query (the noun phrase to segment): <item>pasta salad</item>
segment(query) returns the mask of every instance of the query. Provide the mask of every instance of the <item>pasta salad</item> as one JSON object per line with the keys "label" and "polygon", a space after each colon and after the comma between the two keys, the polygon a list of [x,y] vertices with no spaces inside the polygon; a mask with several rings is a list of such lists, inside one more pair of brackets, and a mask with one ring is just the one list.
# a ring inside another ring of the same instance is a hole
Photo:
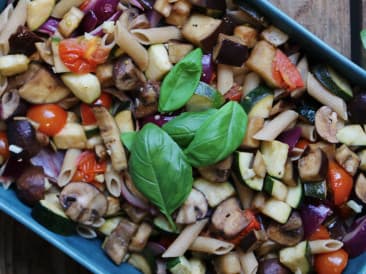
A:
{"label": "pasta salad", "polygon": [[126,261],[144,273],[200,274],[207,273],[342,273],[350,259],[366,251],[366,221],[363,208],[366,201],[366,139],[364,110],[366,106],[366,93],[359,87],[353,86],[329,65],[310,58],[288,35],[269,22],[246,1],[158,0],[20,0],[7,6],[0,16],[0,181],[5,188],[14,188],[20,200],[32,207],[32,217],[53,232],[67,236],[77,233],[84,238],[100,238],[106,255],[118,266]]}

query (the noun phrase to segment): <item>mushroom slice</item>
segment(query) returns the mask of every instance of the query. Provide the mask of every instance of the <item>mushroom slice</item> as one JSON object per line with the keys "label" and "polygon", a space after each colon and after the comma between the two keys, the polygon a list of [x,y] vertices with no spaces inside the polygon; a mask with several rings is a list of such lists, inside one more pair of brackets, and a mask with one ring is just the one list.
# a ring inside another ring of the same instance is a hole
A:
{"label": "mushroom slice", "polygon": [[179,211],[176,219],[176,223],[181,224],[190,224],[196,222],[196,221],[205,217],[207,213],[208,209],[208,204],[206,199],[202,192],[199,191],[193,188],[189,195],[187,199],[181,207]]}
{"label": "mushroom slice", "polygon": [[105,240],[102,246],[104,250],[113,261],[115,263],[118,265],[122,263],[123,259],[127,253],[129,244],[137,229],[137,225],[128,220],[129,219],[122,218],[118,225],[112,232]]}
{"label": "mushroom slice", "polygon": [[327,106],[322,106],[324,107],[319,108],[315,115],[315,125],[317,133],[325,140],[329,142],[330,143],[338,143],[338,140],[336,136],[337,132],[337,113],[333,111],[332,110],[331,108]]}
{"label": "mushroom slice", "polygon": [[126,56],[123,56],[118,59],[114,65],[113,70],[113,78],[115,86],[120,90],[124,91],[135,90],[142,86],[146,79],[144,75],[137,67],[133,62],[132,59]]}
{"label": "mushroom slice", "polygon": [[358,198],[364,203],[366,203],[366,177],[362,174],[364,173],[360,173],[356,181],[355,186],[355,192]]}
{"label": "mushroom slice", "polygon": [[60,194],[59,200],[61,205],[65,211],[65,213],[68,217],[74,221],[87,225],[91,225],[99,221],[100,218],[106,213],[107,209],[107,200],[105,197],[97,188],[90,184],[82,182],[77,182],[68,184],[64,187]]}
{"label": "mushroom slice", "polygon": [[204,167],[197,168],[202,177],[207,180],[213,182],[223,182],[227,181],[230,174],[232,164],[233,160],[233,156],[231,154],[230,156],[216,164]]}
{"label": "mushroom slice", "polygon": [[234,198],[229,198],[220,204],[216,209],[212,216],[211,222],[214,229],[215,230],[220,233],[226,238],[231,238],[235,236],[239,233],[248,225],[250,221],[245,216],[239,206],[239,202]]}
{"label": "mushroom slice", "polygon": [[326,175],[328,167],[328,160],[327,156],[324,151],[319,148],[312,150],[307,148],[304,153],[303,157],[299,159],[298,164],[298,169],[300,178],[305,182],[320,181],[324,179]]}
{"label": "mushroom slice", "polygon": [[267,230],[267,234],[270,239],[282,245],[291,246],[295,245],[301,241],[304,235],[303,225],[302,220],[299,213],[294,211],[291,215],[286,223],[282,225],[276,222],[272,221],[270,225],[268,226]]}
{"label": "mushroom slice", "polygon": [[97,121],[98,126],[105,145],[107,149],[107,153],[110,155],[113,169],[118,172],[123,170],[127,168],[127,160],[125,151],[119,137],[119,129],[113,117],[105,107],[101,106],[93,106],[93,112]]}

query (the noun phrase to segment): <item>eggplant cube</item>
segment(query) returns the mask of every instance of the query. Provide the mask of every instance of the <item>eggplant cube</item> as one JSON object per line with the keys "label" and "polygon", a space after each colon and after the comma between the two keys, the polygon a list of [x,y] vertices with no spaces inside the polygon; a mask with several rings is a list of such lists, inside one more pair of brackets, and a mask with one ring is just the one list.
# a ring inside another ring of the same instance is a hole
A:
{"label": "eggplant cube", "polygon": [[214,59],[216,63],[229,65],[234,66],[241,67],[244,62],[248,59],[248,47],[237,37],[220,34],[219,36],[218,43],[214,50]]}

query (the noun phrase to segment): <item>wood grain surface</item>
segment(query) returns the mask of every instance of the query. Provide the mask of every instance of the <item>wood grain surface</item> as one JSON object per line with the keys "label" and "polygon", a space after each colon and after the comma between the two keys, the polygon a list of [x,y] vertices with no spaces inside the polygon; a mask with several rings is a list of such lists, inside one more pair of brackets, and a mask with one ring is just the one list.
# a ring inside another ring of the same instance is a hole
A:
{"label": "wood grain surface", "polygon": [[[4,214],[0,212],[0,274],[75,274],[73,273],[83,274],[90,273],[58,250],[36,235]],[[350,48],[350,17],[349,0],[339,0],[335,1],[325,0],[270,0],[277,6],[286,12],[343,54],[347,56],[351,56]],[[362,0],[364,10],[364,14],[366,14],[366,1]],[[362,25],[366,28],[366,15]]]}

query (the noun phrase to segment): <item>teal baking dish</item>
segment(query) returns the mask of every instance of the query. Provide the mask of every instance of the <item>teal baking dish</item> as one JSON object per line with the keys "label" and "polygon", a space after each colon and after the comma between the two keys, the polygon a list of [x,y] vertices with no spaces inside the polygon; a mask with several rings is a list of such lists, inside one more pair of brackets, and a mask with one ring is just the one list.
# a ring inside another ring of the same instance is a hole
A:
{"label": "teal baking dish", "polygon": [[[33,231],[68,255],[94,273],[101,274],[110,274],[119,273],[130,274],[139,273],[136,269],[126,264],[117,267],[104,253],[100,246],[100,240],[87,240],[77,236],[66,237],[55,234],[36,222],[30,215],[30,208],[19,201],[13,190],[5,190],[0,187],[0,210],[6,213]],[[366,87],[366,71],[361,68],[333,49],[299,24],[275,7],[269,1],[263,0],[246,0],[256,7],[266,17],[277,26],[286,32],[299,42],[309,55],[316,56],[320,62],[328,62],[349,79],[356,85]],[[366,259],[366,254],[351,260],[345,272],[346,274],[357,273],[366,273],[366,266],[364,262]],[[5,0],[0,0],[0,10],[4,8],[5,4]]]}

